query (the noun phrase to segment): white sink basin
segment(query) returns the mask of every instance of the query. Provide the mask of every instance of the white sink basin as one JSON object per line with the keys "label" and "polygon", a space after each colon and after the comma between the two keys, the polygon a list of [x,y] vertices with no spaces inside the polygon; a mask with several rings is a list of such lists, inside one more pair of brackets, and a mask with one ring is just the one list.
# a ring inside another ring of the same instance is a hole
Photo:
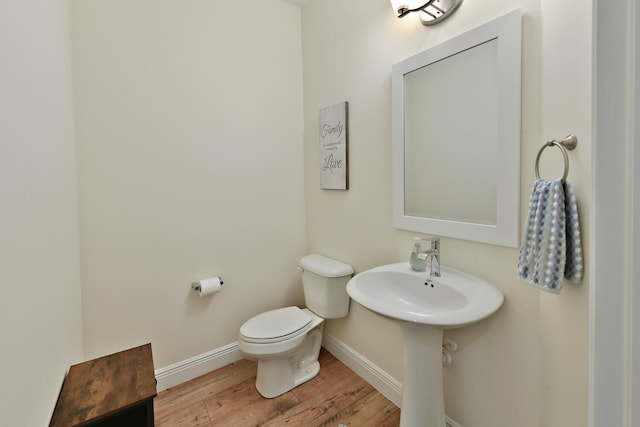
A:
{"label": "white sink basin", "polygon": [[500,291],[485,281],[452,268],[441,267],[441,277],[430,277],[429,272],[414,272],[407,261],[371,269],[355,275],[347,284],[347,291],[351,298],[368,309],[384,316],[400,320],[403,337],[403,350],[404,372],[400,427],[445,427],[442,360],[443,329],[461,327],[488,317],[501,307],[504,297]]}
{"label": "white sink basin", "polygon": [[351,298],[368,309],[385,316],[400,320],[436,326],[444,329],[464,326],[488,317],[500,308],[503,302],[503,295],[498,289],[483,280],[455,269],[441,266],[441,277],[430,277],[428,272],[417,272],[411,269],[408,262],[386,265],[368,270],[354,276],[347,284],[347,291]]}

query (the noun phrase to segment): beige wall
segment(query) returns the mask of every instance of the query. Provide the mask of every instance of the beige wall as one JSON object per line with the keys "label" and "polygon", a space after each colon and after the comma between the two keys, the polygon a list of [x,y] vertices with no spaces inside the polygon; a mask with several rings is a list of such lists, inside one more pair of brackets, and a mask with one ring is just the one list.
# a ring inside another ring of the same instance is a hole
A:
{"label": "beige wall", "polygon": [[[239,326],[251,316],[265,310],[303,302],[296,264],[305,251],[300,8],[279,0],[228,3],[221,1],[119,0],[71,1],[72,38],[78,150],[85,353],[88,358],[152,341],[156,369],[237,341]],[[224,277],[224,289],[212,297],[200,298],[189,288],[194,280],[216,275]]]}
{"label": "beige wall", "polygon": [[[82,358],[83,328],[85,359],[149,341],[153,342],[156,367],[162,367],[235,341],[240,324],[253,314],[272,308],[303,302],[295,263],[306,252],[317,251],[352,264],[357,271],[408,258],[413,233],[394,230],[390,224],[390,65],[519,6],[523,10],[522,221],[532,180],[535,154],[543,141],[576,132],[581,142],[571,157],[570,181],[578,194],[584,231],[589,229],[591,138],[591,6],[580,1],[522,0],[466,1],[453,19],[433,28],[394,18],[387,0],[313,0],[302,10],[279,0],[253,0],[230,11],[222,1],[71,1],[74,95],[72,108],[66,1],[31,0],[0,3],[0,56],[4,59],[0,76],[0,232],[1,279],[0,318],[4,350],[1,376],[7,385],[0,394],[2,421],[15,425],[46,425],[66,367]],[[568,284],[559,296],[543,294],[518,281],[514,272],[518,250],[444,238],[442,261],[493,282],[507,297],[499,314],[476,325],[445,333],[459,343],[453,365],[445,369],[447,413],[465,427],[587,425],[587,342],[589,277],[579,286]],[[402,379],[401,338],[398,326],[353,304],[349,318],[329,322],[326,329],[397,378]],[[350,102],[350,191],[319,190],[317,110],[340,101]],[[188,289],[192,280],[218,274],[225,278],[225,289],[211,298],[198,298]],[[73,119],[75,107],[81,253],[79,257]]]}
{"label": "beige wall", "polygon": [[0,424],[8,426],[47,426],[68,365],[82,361],[82,343],[78,246],[77,204],[68,15],[67,0],[50,0],[30,1],[0,1],[0,335],[2,342],[0,356]]}
{"label": "beige wall", "polygon": [[[572,153],[570,178],[579,199],[583,233],[589,229],[591,142],[591,5],[575,0],[565,2],[513,0],[466,1],[452,19],[432,28],[425,28],[412,18],[396,19],[387,0],[315,0],[303,9],[305,156],[305,184],[308,250],[320,252],[352,264],[357,271],[408,258],[414,233],[396,230],[391,227],[391,144],[390,77],[392,64],[518,7],[523,13],[523,64],[521,168],[521,224],[524,220],[534,174],[535,155],[544,141],[574,133],[580,138],[578,149]],[[495,284],[506,296],[504,307],[492,318],[466,328],[445,332],[460,345],[452,365],[445,368],[445,399],[447,414],[464,426],[482,427],[588,425],[588,276],[580,286],[566,283],[560,296],[544,294],[519,281],[516,275],[517,250],[447,238],[442,241],[442,263],[465,270]],[[400,327],[352,303],[351,315],[346,319],[328,322],[326,332],[340,338],[396,378],[402,380]],[[350,188],[347,192],[319,190],[318,154],[318,110],[339,101],[349,101],[350,136]],[[551,158],[540,168],[543,176],[560,175]],[[589,243],[586,235],[585,253]]]}

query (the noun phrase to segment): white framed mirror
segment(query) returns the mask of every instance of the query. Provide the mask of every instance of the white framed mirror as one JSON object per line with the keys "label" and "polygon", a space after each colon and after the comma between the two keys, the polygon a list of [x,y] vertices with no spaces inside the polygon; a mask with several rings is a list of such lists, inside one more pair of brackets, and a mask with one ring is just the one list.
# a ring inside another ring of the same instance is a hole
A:
{"label": "white framed mirror", "polygon": [[513,247],[518,247],[519,237],[520,117],[521,89],[521,13],[516,10],[393,65],[392,70],[392,182],[393,226],[401,229]]}

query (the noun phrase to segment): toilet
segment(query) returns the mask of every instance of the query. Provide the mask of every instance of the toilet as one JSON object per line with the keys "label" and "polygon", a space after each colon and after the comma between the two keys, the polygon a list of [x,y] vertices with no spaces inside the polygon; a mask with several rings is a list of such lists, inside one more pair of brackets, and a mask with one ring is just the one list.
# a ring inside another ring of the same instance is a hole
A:
{"label": "toilet", "polygon": [[312,254],[302,258],[298,264],[301,271],[306,308],[292,306],[269,311],[256,315],[244,323],[240,329],[238,345],[243,358],[258,361],[256,384],[256,388],[261,395],[267,398],[276,397],[313,378],[319,373],[320,367],[318,360],[322,339],[324,320],[345,317],[348,313],[350,300],[346,290],[346,285],[354,271],[352,266],[318,254]]}

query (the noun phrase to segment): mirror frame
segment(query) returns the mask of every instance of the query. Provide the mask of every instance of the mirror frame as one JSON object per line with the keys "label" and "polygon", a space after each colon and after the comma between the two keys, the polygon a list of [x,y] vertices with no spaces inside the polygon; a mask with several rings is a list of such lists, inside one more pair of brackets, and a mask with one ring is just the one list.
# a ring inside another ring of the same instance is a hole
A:
{"label": "mirror frame", "polygon": [[[520,197],[520,131],[521,107],[521,10],[515,10],[393,65],[392,70],[392,215],[394,228],[512,247],[519,247]],[[496,173],[497,197],[497,216],[495,225],[490,225],[450,220],[409,216],[405,214],[405,174],[404,165],[405,137],[404,114],[405,110],[404,93],[404,76],[408,73],[494,39],[497,41],[498,105],[498,145],[499,160]]]}

